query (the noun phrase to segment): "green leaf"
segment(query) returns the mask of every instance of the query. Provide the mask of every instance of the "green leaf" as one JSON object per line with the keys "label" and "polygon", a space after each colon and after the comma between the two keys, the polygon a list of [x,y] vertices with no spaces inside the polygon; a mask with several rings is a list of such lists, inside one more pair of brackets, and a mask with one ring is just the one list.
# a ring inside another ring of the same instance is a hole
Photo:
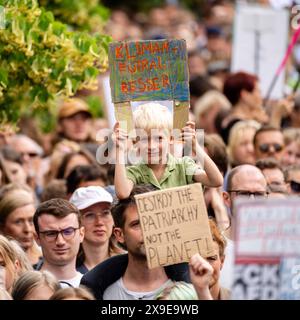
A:
{"label": "green leaf", "polygon": [[97,69],[93,67],[89,67],[85,70],[84,75],[85,73],[85,78],[95,78],[98,74],[99,73]]}
{"label": "green leaf", "polygon": [[48,100],[50,96],[48,92],[45,88],[42,88],[39,92],[38,94],[38,98],[41,103],[46,103]]}
{"label": "green leaf", "polygon": [[8,85],[8,71],[4,69],[0,69],[0,84],[5,87]]}
{"label": "green leaf", "polygon": [[54,21],[54,17],[52,13],[53,12],[47,12],[43,10],[41,15],[40,17],[39,28],[44,31],[48,31],[47,30],[51,22],[52,23]]}
{"label": "green leaf", "polygon": [[57,36],[62,36],[60,35],[66,31],[66,26],[59,22],[55,21],[54,23],[53,21],[52,27],[53,33]]}

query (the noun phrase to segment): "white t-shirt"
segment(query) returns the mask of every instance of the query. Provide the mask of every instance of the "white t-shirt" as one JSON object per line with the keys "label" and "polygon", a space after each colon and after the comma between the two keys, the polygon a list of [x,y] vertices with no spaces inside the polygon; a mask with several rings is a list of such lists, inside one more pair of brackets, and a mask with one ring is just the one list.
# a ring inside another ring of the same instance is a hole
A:
{"label": "white t-shirt", "polygon": [[115,282],[107,288],[104,292],[103,296],[103,300],[154,300],[157,295],[164,290],[164,288],[171,284],[171,280],[166,281],[162,286],[157,289],[153,291],[147,292],[139,292],[131,291],[125,288],[125,287],[121,277],[120,279]]}
{"label": "white t-shirt", "polygon": [[70,279],[64,280],[66,279],[59,279],[60,284],[62,288],[73,287],[79,287],[81,279],[83,275],[79,272],[76,272],[76,276]]}

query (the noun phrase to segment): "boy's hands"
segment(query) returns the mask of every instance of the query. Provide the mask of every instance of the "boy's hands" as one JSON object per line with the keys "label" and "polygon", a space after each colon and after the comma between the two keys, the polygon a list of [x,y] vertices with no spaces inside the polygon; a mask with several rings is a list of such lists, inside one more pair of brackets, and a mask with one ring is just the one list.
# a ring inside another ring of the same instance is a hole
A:
{"label": "boy's hands", "polygon": [[125,151],[127,148],[128,139],[128,135],[126,131],[121,128],[120,129],[120,124],[121,123],[117,122],[116,123],[113,130],[112,138],[114,145],[115,146],[117,150],[125,152]]}

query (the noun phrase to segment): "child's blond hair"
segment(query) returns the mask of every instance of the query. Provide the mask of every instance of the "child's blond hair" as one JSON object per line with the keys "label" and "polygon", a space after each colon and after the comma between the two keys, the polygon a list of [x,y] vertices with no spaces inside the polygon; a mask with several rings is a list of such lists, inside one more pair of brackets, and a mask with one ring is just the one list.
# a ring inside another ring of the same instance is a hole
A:
{"label": "child's blond hair", "polygon": [[133,113],[134,124],[136,129],[142,129],[148,132],[154,129],[167,129],[170,133],[173,127],[173,123],[172,114],[166,106],[156,103],[148,103],[140,105],[137,108]]}

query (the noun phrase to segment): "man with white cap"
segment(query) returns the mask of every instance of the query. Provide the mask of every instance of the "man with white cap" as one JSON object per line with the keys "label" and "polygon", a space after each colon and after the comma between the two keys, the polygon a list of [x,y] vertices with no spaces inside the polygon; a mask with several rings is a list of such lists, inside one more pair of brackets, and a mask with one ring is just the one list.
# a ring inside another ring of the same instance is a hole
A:
{"label": "man with white cap", "polygon": [[117,245],[112,234],[114,222],[111,213],[111,208],[113,200],[112,196],[104,188],[97,186],[91,186],[87,187],[82,187],[77,189],[70,198],[70,202],[76,206],[80,210],[81,223],[85,230],[85,236],[79,252],[76,265],[78,271],[84,274],[101,262],[112,256],[123,252]]}

